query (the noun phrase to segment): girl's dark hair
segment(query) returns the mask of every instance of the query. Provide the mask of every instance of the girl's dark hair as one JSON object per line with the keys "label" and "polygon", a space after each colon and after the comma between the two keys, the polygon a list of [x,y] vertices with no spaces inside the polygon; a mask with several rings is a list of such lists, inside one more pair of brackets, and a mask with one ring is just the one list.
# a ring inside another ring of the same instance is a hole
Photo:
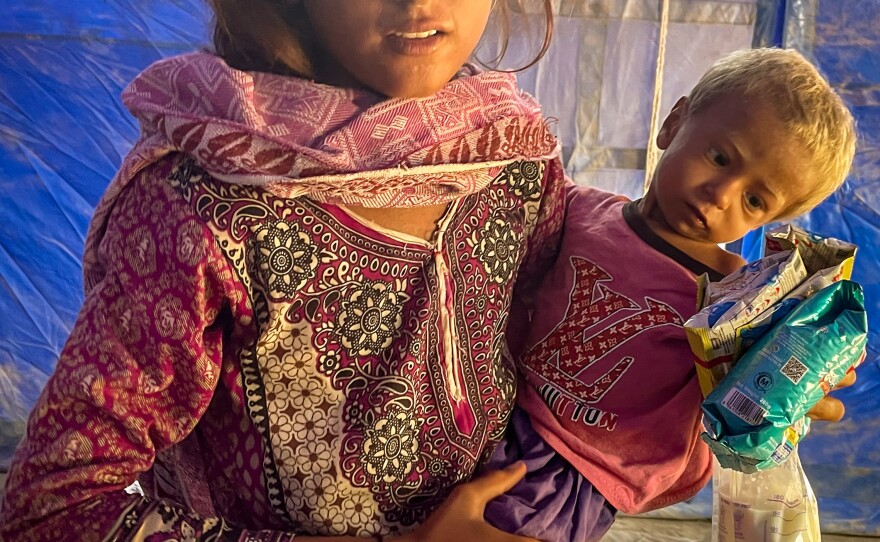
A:
{"label": "girl's dark hair", "polygon": [[[257,71],[284,74],[294,74],[309,78],[314,78],[315,41],[302,0],[209,0],[215,15],[213,41],[215,51],[231,67],[245,71]],[[497,0],[502,32],[501,48],[498,56],[490,62],[497,66],[507,51],[510,38],[510,17],[512,9],[526,14],[524,3],[528,0]],[[551,0],[536,0],[542,3],[545,15],[545,29],[543,42],[536,56],[524,66],[512,71],[521,71],[534,65],[544,56],[550,45],[554,23]]]}
{"label": "girl's dark hair", "polygon": [[[499,51],[496,57],[487,62],[478,61],[482,66],[497,70],[508,50],[511,28],[511,10],[523,16],[528,13],[525,5],[527,0],[497,0],[498,18],[500,20],[502,37]],[[535,0],[541,2],[544,12],[544,36],[540,47],[534,57],[524,65],[518,68],[504,71],[518,72],[523,71],[535,65],[546,53],[549,49],[554,28],[554,15],[551,0]],[[526,31],[531,30],[526,27]]]}
{"label": "girl's dark hair", "polygon": [[214,22],[213,43],[215,51],[229,66],[239,70],[299,75],[305,77],[315,77],[311,60],[314,56],[314,43],[303,1],[263,0],[210,0],[215,17]]}

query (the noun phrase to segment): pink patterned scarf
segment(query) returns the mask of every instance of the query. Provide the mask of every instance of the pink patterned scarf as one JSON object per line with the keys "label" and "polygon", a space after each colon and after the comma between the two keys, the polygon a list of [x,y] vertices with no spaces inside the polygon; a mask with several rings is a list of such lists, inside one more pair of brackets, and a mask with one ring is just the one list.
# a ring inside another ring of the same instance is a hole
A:
{"label": "pink patterned scarf", "polygon": [[368,91],[333,87],[298,78],[233,70],[215,55],[199,52],[162,60],[147,68],[123,93],[123,103],[141,123],[142,134],[98,205],[86,243],[87,284],[103,225],[119,191],[141,170],[171,152],[186,152],[215,177],[230,183],[258,185],[281,197],[306,196],[317,201],[373,207],[402,207],[444,203],[485,188],[505,164],[522,159],[549,159],[558,155],[558,143],[548,129],[536,100],[517,89],[514,75],[496,72],[479,73],[470,68],[430,98],[384,99]]}

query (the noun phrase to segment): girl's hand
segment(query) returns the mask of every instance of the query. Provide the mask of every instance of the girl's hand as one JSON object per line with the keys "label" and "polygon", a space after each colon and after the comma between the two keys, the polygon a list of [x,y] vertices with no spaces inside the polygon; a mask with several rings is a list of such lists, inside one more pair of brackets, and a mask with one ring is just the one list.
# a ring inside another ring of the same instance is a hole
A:
{"label": "girl's hand", "polygon": [[522,462],[518,462],[505,469],[491,472],[469,482],[457,486],[446,500],[422,525],[412,532],[392,540],[396,542],[466,542],[470,541],[491,542],[539,542],[534,539],[508,534],[489,525],[484,518],[484,510],[489,501],[511,489],[526,474],[526,467]]}
{"label": "girl's hand", "polygon": [[[835,422],[840,421],[843,417],[846,409],[840,400],[829,396],[825,396],[808,411],[807,415],[814,420],[819,420]],[[855,370],[850,370],[834,389],[838,389],[850,386],[856,381],[856,374]]]}

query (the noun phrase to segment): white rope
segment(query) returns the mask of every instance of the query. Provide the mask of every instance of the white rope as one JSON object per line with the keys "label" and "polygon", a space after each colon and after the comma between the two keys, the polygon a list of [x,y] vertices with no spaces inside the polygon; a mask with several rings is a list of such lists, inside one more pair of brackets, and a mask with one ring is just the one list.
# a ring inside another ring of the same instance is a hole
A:
{"label": "white rope", "polygon": [[653,173],[661,154],[656,145],[656,141],[662,119],[661,103],[663,75],[666,53],[666,47],[668,34],[669,8],[670,0],[660,0],[660,23],[654,89],[652,102],[651,121],[646,157],[644,192],[649,188]]}

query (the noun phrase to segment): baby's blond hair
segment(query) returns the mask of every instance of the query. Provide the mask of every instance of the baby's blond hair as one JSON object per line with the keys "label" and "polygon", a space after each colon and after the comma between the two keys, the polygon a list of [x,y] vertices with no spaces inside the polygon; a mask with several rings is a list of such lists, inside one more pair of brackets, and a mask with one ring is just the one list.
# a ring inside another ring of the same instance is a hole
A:
{"label": "baby's blond hair", "polygon": [[850,169],[855,151],[856,137],[855,122],[849,110],[819,71],[797,51],[777,48],[758,48],[737,51],[722,58],[705,73],[688,97],[688,115],[695,114],[721,96],[733,93],[746,97],[761,99],[775,110],[790,133],[806,147],[812,158],[812,163],[817,179],[817,185],[792,202],[778,218],[791,218],[812,209],[837,189],[844,181]]}

